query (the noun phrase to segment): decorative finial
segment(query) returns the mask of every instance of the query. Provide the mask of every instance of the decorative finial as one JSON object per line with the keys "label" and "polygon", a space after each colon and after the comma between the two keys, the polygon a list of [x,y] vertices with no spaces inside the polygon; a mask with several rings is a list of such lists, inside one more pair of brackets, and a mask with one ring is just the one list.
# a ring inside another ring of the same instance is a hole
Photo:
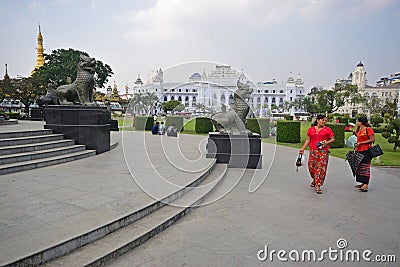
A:
{"label": "decorative finial", "polygon": [[8,64],[6,62],[5,67],[6,72],[5,75],[8,75]]}

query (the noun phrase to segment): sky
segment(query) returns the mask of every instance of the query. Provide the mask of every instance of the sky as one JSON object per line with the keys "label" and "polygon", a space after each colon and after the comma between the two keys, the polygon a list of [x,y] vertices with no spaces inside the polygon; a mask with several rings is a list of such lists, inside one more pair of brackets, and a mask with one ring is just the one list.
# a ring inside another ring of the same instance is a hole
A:
{"label": "sky", "polygon": [[[367,71],[368,84],[373,85],[380,78],[400,71],[400,36],[399,32],[400,18],[400,0],[188,0],[11,0],[0,0],[1,25],[0,73],[4,73],[6,62],[10,77],[28,76],[35,65],[38,27],[40,23],[44,40],[45,54],[60,48],[71,48],[87,52],[91,56],[111,66],[115,74],[110,79],[109,85],[115,81],[120,91],[127,85],[131,88],[139,73],[145,81],[150,70],[185,64],[192,67],[185,68],[190,72],[198,67],[198,72],[202,73],[202,64],[198,63],[193,67],[190,62],[215,62],[229,65],[244,72],[254,81],[265,81],[269,80],[286,81],[291,71],[295,77],[300,73],[307,90],[316,85],[330,87],[337,78],[347,77],[361,59]],[[185,82],[190,74],[182,71],[182,77],[164,75],[167,81]]]}

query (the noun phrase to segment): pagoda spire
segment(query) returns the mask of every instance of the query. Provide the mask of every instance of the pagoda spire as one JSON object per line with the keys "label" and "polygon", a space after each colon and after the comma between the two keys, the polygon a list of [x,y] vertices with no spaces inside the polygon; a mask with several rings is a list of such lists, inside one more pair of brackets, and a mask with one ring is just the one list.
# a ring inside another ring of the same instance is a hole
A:
{"label": "pagoda spire", "polygon": [[44,54],[43,41],[43,37],[41,33],[41,28],[39,23],[38,28],[39,26],[39,30],[37,38],[38,43],[37,48],[37,57],[35,66],[30,75],[31,76],[32,76],[34,72],[42,66],[44,65]]}

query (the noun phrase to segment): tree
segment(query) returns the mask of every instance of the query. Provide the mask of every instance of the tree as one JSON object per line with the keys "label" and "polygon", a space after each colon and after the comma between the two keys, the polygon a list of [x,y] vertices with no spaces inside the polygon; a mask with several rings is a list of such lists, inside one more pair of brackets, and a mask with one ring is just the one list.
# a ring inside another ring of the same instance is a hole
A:
{"label": "tree", "polygon": [[163,105],[163,110],[167,112],[168,111],[172,111],[170,112],[174,113],[174,111],[180,111],[184,110],[185,107],[184,106],[180,101],[176,100],[169,100],[171,101],[164,102]]}
{"label": "tree", "polygon": [[19,99],[25,106],[25,111],[27,112],[29,110],[29,106],[34,103],[39,96],[46,94],[46,90],[44,87],[40,85],[38,80],[34,77],[24,78],[26,77],[18,77],[20,78],[13,79],[14,86],[15,88],[16,94],[15,98]]}
{"label": "tree", "polygon": [[[47,87],[49,80],[54,81],[57,87],[67,83],[68,76],[73,82],[76,78],[77,72],[77,66],[80,61],[80,55],[82,54],[88,56],[88,53],[77,50],[71,49],[61,49],[53,50],[51,54],[45,54],[45,64],[33,73],[32,77],[36,78],[41,81],[41,85]],[[106,64],[104,64],[100,61],[96,59],[95,77],[97,87],[103,87],[108,81],[108,77],[114,74],[110,66]]]}
{"label": "tree", "polygon": [[376,128],[380,126],[381,125],[379,124],[384,122],[384,120],[381,116],[380,114],[373,114],[371,117],[370,121],[375,128],[376,126]]}
{"label": "tree", "polygon": [[393,148],[396,153],[397,146],[398,147],[400,147],[400,118],[396,119],[392,119],[387,127],[387,132],[382,133],[382,135],[386,140],[387,138],[388,142],[393,144],[394,146]]}
{"label": "tree", "polygon": [[382,111],[382,104],[380,100],[376,97],[372,97],[370,101],[367,102],[366,106],[369,111],[374,114],[381,113]]}
{"label": "tree", "polygon": [[383,108],[384,111],[394,117],[396,115],[397,111],[397,106],[399,99],[397,98],[392,99],[394,100],[387,100],[387,101]]}
{"label": "tree", "polygon": [[389,124],[390,120],[394,119],[393,118],[393,116],[391,114],[387,113],[385,113],[384,116],[384,120],[387,126]]}
{"label": "tree", "polygon": [[336,84],[332,90],[323,90],[316,92],[317,112],[319,113],[323,113],[327,111],[328,113],[332,113],[336,111],[341,107],[345,105],[347,101],[352,101],[352,99],[357,99],[359,95],[357,95],[358,91],[358,87],[356,85],[348,84],[344,85],[340,84]]}

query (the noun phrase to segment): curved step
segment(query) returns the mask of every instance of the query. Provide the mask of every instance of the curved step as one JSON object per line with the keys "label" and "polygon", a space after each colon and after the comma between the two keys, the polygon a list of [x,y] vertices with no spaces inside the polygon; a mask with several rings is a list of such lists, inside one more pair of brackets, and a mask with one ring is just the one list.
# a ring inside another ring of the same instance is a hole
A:
{"label": "curved step", "polygon": [[216,160],[214,159],[208,170],[204,171],[197,177],[190,182],[184,187],[169,194],[161,200],[155,200],[149,204],[115,220],[105,225],[96,228],[65,241],[47,248],[41,249],[37,252],[20,259],[15,260],[5,265],[16,266],[37,266],[64,255],[102,238],[143,218],[147,216],[153,212],[174,201],[189,191],[194,187],[198,186],[211,172],[216,165]]}
{"label": "curved step", "polygon": [[86,149],[86,145],[71,145],[73,146],[61,147],[35,151],[29,152],[18,153],[5,155],[0,156],[0,165],[13,163],[27,161],[52,157],[68,154],[82,151]]}
{"label": "curved step", "polygon": [[187,193],[183,196],[169,204],[164,206],[155,212],[139,220],[92,243],[82,247],[69,254],[49,262],[44,266],[99,266],[107,264],[145,242],[149,239],[162,231],[184,216],[202,202],[205,197],[224,177],[228,166],[223,164],[217,164],[210,175],[205,178],[198,186]]}
{"label": "curved step", "polygon": [[13,146],[26,144],[30,144],[46,142],[52,141],[61,140],[64,138],[64,134],[48,134],[46,135],[30,136],[24,137],[8,138],[0,139],[0,147],[5,146]]}
{"label": "curved step", "polygon": [[53,130],[49,129],[44,129],[42,130],[30,130],[14,132],[4,132],[0,133],[0,139],[13,138],[22,137],[35,136],[52,134],[53,132]]}
{"label": "curved step", "polygon": [[86,150],[78,152],[57,156],[41,159],[37,159],[28,161],[12,163],[10,164],[0,165],[0,175],[10,173],[28,170],[57,164],[68,162],[88,157],[96,154],[96,150]]}
{"label": "curved step", "polygon": [[61,140],[52,141],[46,142],[29,144],[19,145],[12,146],[0,147],[0,155],[4,155],[20,153],[50,149],[60,147],[70,146],[75,145],[75,140],[63,139]]}

